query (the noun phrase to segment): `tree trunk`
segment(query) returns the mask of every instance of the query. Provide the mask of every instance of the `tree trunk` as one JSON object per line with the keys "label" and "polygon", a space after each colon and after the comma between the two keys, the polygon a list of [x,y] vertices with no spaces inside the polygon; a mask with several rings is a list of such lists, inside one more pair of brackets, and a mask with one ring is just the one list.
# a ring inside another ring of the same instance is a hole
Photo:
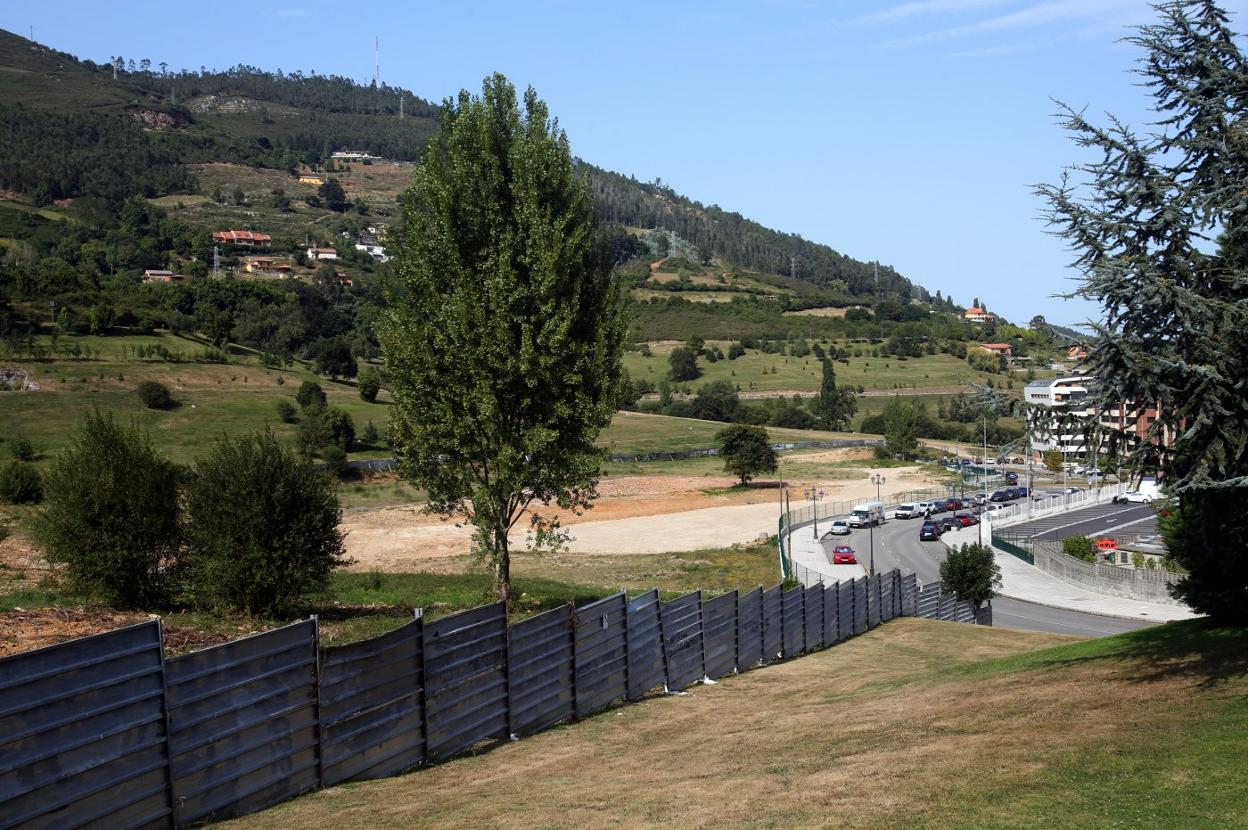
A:
{"label": "tree trunk", "polygon": [[510,607],[512,595],[510,577],[510,564],[507,531],[496,528],[494,544],[494,590],[497,600],[504,602]]}

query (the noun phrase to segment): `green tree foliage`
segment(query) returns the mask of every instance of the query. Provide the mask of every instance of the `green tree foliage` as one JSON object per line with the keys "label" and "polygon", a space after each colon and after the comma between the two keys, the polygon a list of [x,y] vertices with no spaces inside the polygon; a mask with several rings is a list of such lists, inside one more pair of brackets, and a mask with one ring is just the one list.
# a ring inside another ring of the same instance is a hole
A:
{"label": "green tree foliage", "polygon": [[376,400],[381,388],[380,379],[376,371],[367,368],[360,372],[357,380],[358,392],[361,399],[369,403],[374,403]]}
{"label": "green tree foliage", "polygon": [[330,178],[318,187],[317,195],[321,201],[328,209],[338,212],[343,212],[350,207],[344,190],[341,185],[336,179]]}
{"label": "green tree foliage", "polygon": [[817,408],[818,417],[825,428],[832,430],[847,430],[857,410],[857,400],[853,390],[849,388],[839,388],[836,383],[835,369],[831,359],[823,359],[822,364],[822,376]]}
{"label": "green tree foliage", "polygon": [[730,344],[727,355],[728,360],[735,360],[740,357],[744,356],[746,352],[744,346],[738,342],[734,342]]}
{"label": "green tree foliage", "polygon": [[10,447],[10,453],[14,459],[21,461],[30,462],[36,460],[36,452],[30,440],[24,436],[18,436],[12,440]]}
{"label": "green tree foliage", "polygon": [[[1221,9],[1210,0],[1179,0],[1157,6],[1159,21],[1127,40],[1143,51],[1137,71],[1153,99],[1158,129],[1142,136],[1118,119],[1099,127],[1074,109],[1064,109],[1064,123],[1078,145],[1094,148],[1094,160],[1070,169],[1057,184],[1037,188],[1050,205],[1049,221],[1070,243],[1083,278],[1078,294],[1099,304],[1104,315],[1089,362],[1099,381],[1096,402],[1105,409],[1124,401],[1162,404],[1145,440],[1125,448],[1136,472],[1162,471],[1167,490],[1181,499],[1165,523],[1168,549],[1188,573],[1174,593],[1195,608],[1226,624],[1248,624],[1248,397],[1242,389],[1248,361],[1243,339],[1248,326],[1248,207],[1241,184],[1248,179],[1248,143],[1243,140],[1248,99],[1248,62]],[[1107,449],[1114,454],[1125,437],[1110,432]],[[1216,249],[1206,241],[1218,233]]]}
{"label": "green tree foliage", "polygon": [[940,577],[944,587],[953,590],[960,599],[970,601],[979,606],[995,597],[1002,586],[1001,568],[996,564],[994,552],[990,546],[975,544],[964,544],[959,548],[950,548],[940,567]]}
{"label": "green tree foliage", "polygon": [[889,456],[911,456],[917,449],[920,427],[926,415],[917,405],[905,400],[894,399],[887,404],[882,414],[884,425],[884,452]]}
{"label": "green tree foliage", "polygon": [[352,354],[349,346],[341,336],[322,339],[315,348],[315,361],[314,368],[318,374],[326,375],[334,379],[341,377],[346,378],[352,378],[356,376],[358,366],[356,359]]}
{"label": "green tree foliage", "polygon": [[380,433],[371,419],[367,424],[361,436],[361,440],[362,444],[368,447],[376,447],[380,444],[381,438]]}
{"label": "green tree foliage", "polygon": [[730,381],[720,380],[704,384],[699,390],[691,404],[691,410],[693,417],[705,420],[728,422],[736,420],[739,398],[736,388]]}
{"label": "green tree foliage", "polygon": [[1063,552],[1075,558],[1088,562],[1094,562],[1096,558],[1096,547],[1094,541],[1086,536],[1072,536],[1063,540],[1062,544]]}
{"label": "green tree foliage", "polygon": [[759,473],[775,471],[777,466],[777,455],[770,445],[766,429],[760,426],[739,424],[724,428],[717,433],[716,439],[719,445],[719,454],[724,460],[724,469],[739,478],[741,486],[745,486]]}
{"label": "green tree foliage", "polygon": [[1054,473],[1060,473],[1064,461],[1063,454],[1057,450],[1048,450],[1042,454],[1041,459],[1044,466],[1050,471]]}
{"label": "green tree foliage", "polygon": [[306,460],[295,456],[269,433],[220,440],[205,458],[197,462],[186,495],[188,566],[187,592],[198,604],[256,614],[284,614],[293,611],[305,596],[325,586],[333,569],[349,563],[343,552],[343,535],[338,529],[341,513],[333,485]]}
{"label": "green tree foliage", "polygon": [[34,532],[50,562],[65,566],[65,574],[71,585],[112,605],[134,609],[157,602],[167,593],[167,576],[176,559],[180,539],[177,468],[153,449],[149,436],[135,426],[118,424],[112,416],[95,412],[86,416],[78,431],[45,474],[45,502],[35,521]]}
{"label": "green tree foliage", "polygon": [[167,386],[159,382],[148,380],[139,384],[137,392],[145,407],[152,409],[167,409],[173,406],[174,401]]}
{"label": "green tree foliage", "polygon": [[701,376],[701,372],[697,364],[697,354],[690,347],[678,347],[669,354],[669,375],[672,380],[679,382],[694,380]]}
{"label": "green tree foliage", "polygon": [[276,403],[276,409],[279,419],[284,423],[292,424],[298,422],[298,413],[294,405],[287,399],[281,398]]}
{"label": "green tree foliage", "polygon": [[37,503],[42,500],[43,494],[42,477],[33,465],[19,460],[9,460],[0,465],[0,502],[15,504]]}
{"label": "green tree foliage", "polygon": [[296,400],[302,410],[318,409],[326,406],[327,398],[321,386],[316,381],[303,381],[296,395]]}
{"label": "green tree foliage", "polygon": [[557,521],[534,508],[539,504],[581,511],[595,499],[603,451],[593,443],[616,409],[625,328],[608,254],[599,241],[589,191],[574,169],[567,140],[532,89],[525,93],[522,111],[512,85],[501,74],[485,79],[480,98],[465,91],[444,106],[442,128],[416,169],[413,187],[402,198],[405,243],[398,253],[398,285],[378,332],[394,396],[391,431],[404,476],[428,490],[430,509],[441,514],[466,514],[474,527],[473,547],[493,566],[496,595],[511,600],[509,532],[527,514],[535,546],[561,541]]}

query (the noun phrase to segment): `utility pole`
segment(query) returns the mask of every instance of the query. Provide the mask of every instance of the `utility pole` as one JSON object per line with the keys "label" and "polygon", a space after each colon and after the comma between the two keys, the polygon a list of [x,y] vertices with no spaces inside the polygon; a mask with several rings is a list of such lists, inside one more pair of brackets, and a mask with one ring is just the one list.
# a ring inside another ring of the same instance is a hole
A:
{"label": "utility pole", "polygon": [[818,540],[819,536],[818,530],[817,501],[825,495],[824,491],[820,490],[816,487],[803,489],[803,494],[812,500],[812,515],[814,522],[814,539]]}

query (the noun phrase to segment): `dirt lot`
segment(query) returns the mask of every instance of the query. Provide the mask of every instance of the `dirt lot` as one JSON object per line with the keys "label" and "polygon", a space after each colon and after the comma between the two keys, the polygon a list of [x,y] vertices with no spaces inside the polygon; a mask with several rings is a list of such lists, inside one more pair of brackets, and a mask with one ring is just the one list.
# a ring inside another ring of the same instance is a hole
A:
{"label": "dirt lot", "polygon": [[[749,542],[775,531],[779,508],[779,493],[773,487],[724,492],[734,481],[726,477],[626,476],[604,479],[601,488],[602,498],[582,516],[561,513],[561,524],[570,529],[573,538],[568,548],[573,552],[641,554],[700,549]],[[345,516],[341,527],[347,532],[346,546],[356,569],[392,571],[447,568],[448,560],[468,552],[470,529],[421,513],[419,504],[394,507],[352,510]],[[785,481],[794,491],[816,482],[830,500],[857,500],[875,497],[875,488],[864,477],[860,480]],[[888,495],[929,485],[929,481],[918,467],[890,469],[882,494]],[[827,463],[862,457],[859,450],[831,450],[801,456],[802,464]],[[512,536],[514,546],[524,546],[523,531]]]}

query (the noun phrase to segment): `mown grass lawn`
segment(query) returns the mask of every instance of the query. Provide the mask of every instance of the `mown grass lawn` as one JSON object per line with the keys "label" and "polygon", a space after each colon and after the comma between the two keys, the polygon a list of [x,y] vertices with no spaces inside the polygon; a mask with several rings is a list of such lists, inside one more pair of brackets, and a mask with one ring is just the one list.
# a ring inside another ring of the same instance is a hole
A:
{"label": "mown grass lawn", "polygon": [[326,827],[375,830],[416,826],[527,828],[753,827],[972,828],[1231,828],[1248,826],[1248,798],[1243,765],[1248,738],[1248,632],[1211,629],[1199,620],[1080,643],[1065,637],[900,618],[826,651],[691,690],[687,697],[659,697],[480,753],[388,780],[339,786],[221,825],[232,830]]}

